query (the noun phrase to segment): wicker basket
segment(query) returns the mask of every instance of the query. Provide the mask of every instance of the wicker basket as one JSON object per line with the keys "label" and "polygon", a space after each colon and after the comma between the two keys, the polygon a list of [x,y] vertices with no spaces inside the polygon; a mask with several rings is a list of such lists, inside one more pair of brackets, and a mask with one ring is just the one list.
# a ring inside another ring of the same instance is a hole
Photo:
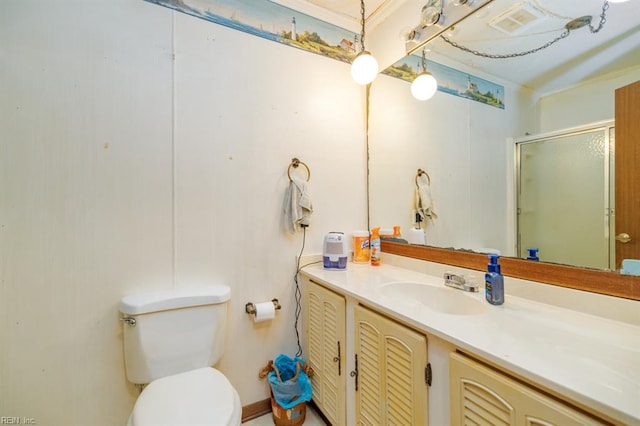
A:
{"label": "wicker basket", "polygon": [[306,402],[302,402],[289,409],[286,409],[280,406],[276,401],[272,392],[271,394],[271,403],[273,420],[276,426],[298,426],[303,424],[306,416]]}
{"label": "wicker basket", "polygon": [[[273,390],[270,388],[270,395],[273,421],[276,426],[298,426],[304,423],[306,415],[306,402],[302,402],[289,409],[284,408],[278,404],[273,394]],[[271,359],[266,366],[259,371],[259,376],[261,379],[267,377],[269,372],[274,371],[278,379],[283,382],[278,369]],[[308,366],[297,362],[295,376],[291,380],[296,381],[301,371],[303,371],[308,377],[312,377],[314,373],[312,369]]]}

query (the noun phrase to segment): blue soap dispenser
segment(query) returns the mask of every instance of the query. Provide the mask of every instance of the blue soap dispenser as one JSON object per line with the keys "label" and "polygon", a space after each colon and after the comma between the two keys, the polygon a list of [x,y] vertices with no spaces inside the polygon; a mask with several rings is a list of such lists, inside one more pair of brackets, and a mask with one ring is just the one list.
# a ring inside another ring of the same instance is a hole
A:
{"label": "blue soap dispenser", "polygon": [[494,254],[489,254],[489,262],[485,276],[485,296],[487,301],[491,304],[496,305],[500,305],[504,303],[504,280],[498,260],[499,256]]}

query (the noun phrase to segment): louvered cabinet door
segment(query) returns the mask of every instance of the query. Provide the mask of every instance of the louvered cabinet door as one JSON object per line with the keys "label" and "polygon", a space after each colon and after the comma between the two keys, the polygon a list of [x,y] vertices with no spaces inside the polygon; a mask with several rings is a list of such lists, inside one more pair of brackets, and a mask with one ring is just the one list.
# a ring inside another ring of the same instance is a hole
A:
{"label": "louvered cabinet door", "polygon": [[578,426],[606,424],[562,402],[552,398],[510,377],[458,353],[451,353],[450,358],[450,412],[452,425],[473,425],[558,426]]}
{"label": "louvered cabinet door", "polygon": [[503,381],[501,377],[491,371],[487,371],[479,365],[456,353],[452,353],[450,357],[450,411],[452,425],[479,425],[483,426],[492,425],[497,426],[516,425],[516,411],[508,384]]}
{"label": "louvered cabinet door", "polygon": [[315,371],[311,379],[313,400],[330,422],[336,426],[345,425],[346,410],[345,405],[346,398],[345,393],[346,383],[344,355],[345,337],[345,298],[310,281],[306,281],[306,303],[307,363]]}
{"label": "louvered cabinet door", "polygon": [[355,348],[357,359],[356,424],[361,425],[381,426],[428,425],[428,412],[427,385],[425,381],[425,370],[427,363],[427,345],[426,336],[361,306],[356,306],[354,314],[355,324]]}

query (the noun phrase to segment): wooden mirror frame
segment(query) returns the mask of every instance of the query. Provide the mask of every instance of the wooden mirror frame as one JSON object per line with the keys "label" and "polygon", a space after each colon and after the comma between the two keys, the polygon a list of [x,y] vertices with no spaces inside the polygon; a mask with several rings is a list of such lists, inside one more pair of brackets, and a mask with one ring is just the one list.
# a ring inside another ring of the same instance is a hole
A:
{"label": "wooden mirror frame", "polygon": [[[574,289],[640,301],[640,277],[619,274],[610,272],[542,262],[533,262],[515,258],[501,257],[500,261],[502,273],[506,276],[517,278]],[[486,271],[487,255],[470,252],[426,246],[421,246],[383,241],[381,247],[382,252],[428,261],[482,271]]]}

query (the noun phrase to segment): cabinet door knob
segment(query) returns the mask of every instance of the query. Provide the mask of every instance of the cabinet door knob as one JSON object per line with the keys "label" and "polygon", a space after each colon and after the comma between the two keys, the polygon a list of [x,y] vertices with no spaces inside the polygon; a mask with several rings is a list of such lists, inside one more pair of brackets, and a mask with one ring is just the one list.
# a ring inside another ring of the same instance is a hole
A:
{"label": "cabinet door knob", "polygon": [[625,244],[631,241],[631,238],[629,234],[625,233],[620,233],[614,238],[618,241]]}

